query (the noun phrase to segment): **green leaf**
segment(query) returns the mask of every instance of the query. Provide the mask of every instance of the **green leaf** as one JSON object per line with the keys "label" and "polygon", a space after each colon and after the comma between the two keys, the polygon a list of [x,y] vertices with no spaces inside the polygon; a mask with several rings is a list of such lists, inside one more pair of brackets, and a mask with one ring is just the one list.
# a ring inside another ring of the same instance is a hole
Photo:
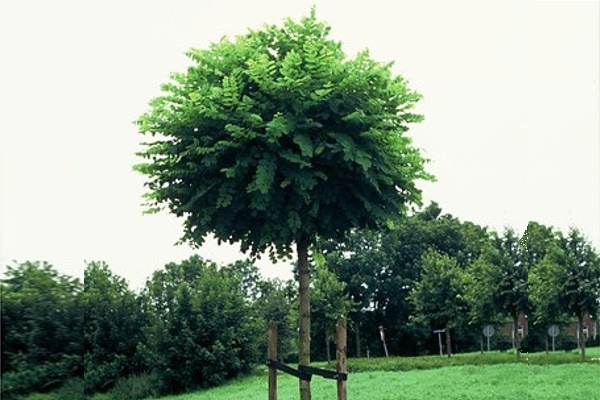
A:
{"label": "green leaf", "polygon": [[309,136],[303,133],[296,133],[294,136],[293,141],[300,147],[302,155],[309,158],[313,156],[313,151],[314,149],[313,144]]}

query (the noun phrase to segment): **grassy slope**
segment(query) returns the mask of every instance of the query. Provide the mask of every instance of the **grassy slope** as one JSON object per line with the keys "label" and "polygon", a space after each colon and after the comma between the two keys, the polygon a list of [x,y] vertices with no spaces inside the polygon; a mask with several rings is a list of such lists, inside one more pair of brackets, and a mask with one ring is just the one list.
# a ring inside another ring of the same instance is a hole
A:
{"label": "grassy slope", "polygon": [[[351,374],[348,383],[348,398],[353,399],[396,400],[409,399],[416,400],[437,398],[450,400],[457,399],[502,399],[529,398],[538,400],[563,399],[600,399],[600,363],[543,366],[521,363],[484,366],[474,366],[470,365],[438,368],[429,370],[416,370],[404,372],[380,371],[361,372]],[[219,388],[178,396],[165,397],[160,400],[264,400],[266,396],[266,376],[262,375],[242,379]],[[312,400],[336,399],[336,382],[315,377],[312,384]],[[298,389],[297,380],[287,375],[279,375],[278,394],[279,399],[294,399],[298,397]]]}

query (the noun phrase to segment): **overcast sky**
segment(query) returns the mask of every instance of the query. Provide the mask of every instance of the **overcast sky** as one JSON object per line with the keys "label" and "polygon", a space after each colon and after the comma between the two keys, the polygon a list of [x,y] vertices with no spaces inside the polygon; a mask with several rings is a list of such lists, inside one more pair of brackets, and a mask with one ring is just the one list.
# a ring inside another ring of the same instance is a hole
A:
{"label": "overcast sky", "polygon": [[[0,21],[1,244],[0,263],[3,267],[15,260],[47,260],[66,273],[82,277],[84,261],[103,260],[138,289],[152,272],[168,262],[184,259],[194,252],[186,246],[172,246],[182,234],[181,222],[169,215],[142,215],[143,177],[132,171],[142,136],[132,122],[148,109],[147,102],[160,94],[159,87],[173,71],[182,71],[190,64],[183,53],[191,47],[204,48],[221,37],[242,34],[265,23],[280,23],[285,17],[300,18],[315,3],[318,17],[332,25],[332,37],[342,42],[347,55],[367,47],[378,61],[395,61],[395,71],[408,79],[410,86],[424,96],[417,109],[426,119],[408,132],[430,161],[429,170],[439,180],[422,185],[425,201],[434,200],[454,216],[496,229],[510,226],[522,232],[530,219],[565,230],[576,225],[600,249],[600,39],[599,2],[511,0],[367,1],[115,1],[90,2],[57,0],[1,2]],[[222,263],[244,258],[235,247],[218,247],[210,242],[198,252],[204,257]],[[290,277],[289,262],[274,267],[264,260],[261,264],[264,276]]]}

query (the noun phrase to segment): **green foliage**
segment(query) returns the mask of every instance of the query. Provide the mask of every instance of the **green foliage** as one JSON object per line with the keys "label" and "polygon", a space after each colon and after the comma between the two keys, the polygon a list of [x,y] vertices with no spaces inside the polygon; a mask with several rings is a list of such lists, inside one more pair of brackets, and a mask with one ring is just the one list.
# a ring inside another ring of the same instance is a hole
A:
{"label": "green foliage", "polygon": [[120,354],[116,354],[109,360],[100,363],[93,361],[93,353],[84,358],[85,376],[85,391],[87,395],[99,391],[105,391],[113,386],[126,369],[127,360],[125,356]]}
{"label": "green foliage", "polygon": [[238,275],[225,268],[220,269],[214,264],[206,262],[196,255],[178,264],[172,263],[166,265],[164,270],[156,271],[148,282],[144,294],[151,317],[149,326],[146,332],[147,339],[145,350],[152,371],[157,375],[160,392],[179,392],[198,387],[214,386],[250,370],[258,358],[258,341],[262,337],[260,323],[252,317],[252,312],[242,290],[242,284]]}
{"label": "green foliage", "polygon": [[[323,343],[325,346],[325,352],[316,352],[321,357],[326,356],[327,361],[331,361],[331,356],[330,343],[334,341],[337,323],[341,318],[346,318],[353,305],[346,291],[346,285],[337,278],[328,268],[326,260],[324,256],[320,254],[313,254],[314,264],[312,272],[313,278],[312,282],[311,317],[311,333],[313,337],[312,344],[315,349],[323,348]],[[317,360],[318,356],[313,358]]]}
{"label": "green foliage", "polygon": [[314,13],[298,22],[286,20],[282,27],[268,26],[231,40],[224,39],[205,50],[193,49],[187,54],[193,63],[185,73],[173,74],[171,82],[162,86],[164,95],[152,101],[150,111],[139,118],[139,131],[153,138],[139,154],[148,161],[136,166],[137,170],[148,177],[148,207],[151,212],[165,207],[184,220],[184,239],[197,245],[209,232],[225,242],[241,242],[242,249],[257,254],[269,249],[279,255],[290,254],[292,243],[302,239],[310,243],[315,237],[340,238],[352,227],[380,227],[397,218],[409,203],[420,201],[420,192],[415,185],[416,180],[432,178],[424,172],[424,161],[405,133],[409,125],[423,119],[411,110],[421,96],[409,89],[403,77],[392,75],[391,64],[379,64],[362,51],[353,59],[346,59],[340,44],[328,38],[330,27],[316,19]]}
{"label": "green foliage", "polygon": [[492,261],[499,270],[499,280],[496,284],[498,295],[498,300],[502,311],[508,316],[516,318],[519,313],[528,311],[528,269],[524,257],[523,244],[512,229],[506,229],[501,237],[494,235],[494,242],[496,251],[492,257]]}
{"label": "green foliage", "polygon": [[502,321],[501,309],[498,306],[499,298],[499,294],[496,289],[496,285],[501,279],[502,272],[494,262],[495,256],[495,249],[488,245],[484,249],[478,258],[473,262],[467,266],[462,275],[462,281],[464,297],[469,306],[468,323],[479,330],[486,324],[499,325]]}
{"label": "green foliage", "polygon": [[559,296],[566,309],[573,315],[579,318],[586,312],[593,316],[597,311],[598,303],[598,297],[600,290],[600,278],[598,274],[600,259],[599,255],[578,229],[571,228],[566,236],[558,235],[560,251],[553,255],[555,261],[561,266],[558,279],[561,283]]}
{"label": "green foliage", "polygon": [[[434,202],[421,210],[405,218],[390,231],[374,231],[356,230],[348,233],[343,241],[321,241],[318,246],[325,253],[328,263],[340,280],[346,284],[349,295],[357,305],[350,315],[351,329],[355,331],[349,338],[351,354],[357,355],[361,353],[360,348],[379,339],[375,327],[383,325],[389,338],[388,346],[392,354],[414,355],[437,346],[437,340],[430,342],[431,332],[410,321],[409,317],[414,314],[414,305],[409,302],[409,292],[421,280],[423,255],[431,248],[455,259],[460,270],[466,268],[479,258],[484,249],[490,245],[490,238],[486,229],[469,222],[463,222],[448,214],[443,214],[438,204]],[[463,349],[472,347],[477,342],[466,322],[458,325],[456,345]],[[355,332],[360,326],[364,326],[359,339]]]}
{"label": "green foliage", "polygon": [[534,312],[531,319],[535,326],[540,326],[543,330],[552,324],[563,324],[567,321],[564,305],[557,293],[560,293],[561,279],[562,272],[561,266],[554,262],[551,255],[548,255],[532,266],[529,275],[529,296],[531,303],[534,308]]}
{"label": "green foliage", "polygon": [[130,290],[126,281],[122,278],[112,273],[107,265],[102,262],[91,262],[86,265],[84,275],[84,305],[83,310],[85,318],[84,338],[85,350],[85,378],[86,393],[92,393],[99,390],[105,390],[111,387],[120,376],[125,376],[135,372],[139,372],[143,367],[137,352],[138,343],[142,341],[142,327],[145,323],[145,318],[141,311],[140,299]]}
{"label": "green foliage", "polygon": [[61,384],[71,377],[83,376],[83,314],[81,313],[83,298],[82,286],[80,281],[59,273],[49,264],[42,262],[26,262],[7,267],[1,286],[2,348],[2,375],[1,386],[3,398],[9,399],[15,395],[37,390],[48,390]]}
{"label": "green foliage", "polygon": [[138,375],[132,375],[118,379],[116,383],[108,393],[110,397],[110,400],[138,400],[145,399],[149,397],[154,397],[158,395],[156,388],[156,376],[152,374],[140,374]]}
{"label": "green foliage", "polygon": [[447,328],[456,324],[456,320],[466,306],[462,296],[461,275],[456,260],[451,257],[430,250],[423,255],[421,278],[411,291],[409,297],[415,308],[415,320],[424,323],[433,328]]}
{"label": "green foliage", "polygon": [[[276,321],[277,327],[278,349],[277,353],[280,360],[289,360],[291,356],[297,363],[297,351],[293,349],[297,343],[297,322],[298,318],[297,307],[297,292],[292,281],[288,281],[284,282],[275,278],[274,280],[261,280],[259,283],[259,296],[255,301],[253,305],[258,317],[262,319],[263,323],[262,331],[267,333],[269,321]],[[266,357],[267,353],[267,341],[265,337],[261,344],[261,349],[260,354]]]}
{"label": "green foliage", "polygon": [[62,359],[55,361],[33,365],[24,363],[13,371],[2,373],[2,398],[7,399],[11,399],[18,395],[29,393],[33,391],[47,391],[58,387],[66,382],[71,378],[78,375],[77,373],[81,368],[81,356],[75,355],[63,355]]}
{"label": "green foliage", "polygon": [[67,380],[63,385],[53,392],[57,399],[58,400],[82,400],[84,397],[84,385],[85,387],[84,378],[78,377]]}

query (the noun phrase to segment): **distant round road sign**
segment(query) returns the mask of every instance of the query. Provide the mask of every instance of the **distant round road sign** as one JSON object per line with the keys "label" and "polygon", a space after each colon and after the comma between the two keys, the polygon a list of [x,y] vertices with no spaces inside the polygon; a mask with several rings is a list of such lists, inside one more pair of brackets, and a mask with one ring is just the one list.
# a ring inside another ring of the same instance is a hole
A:
{"label": "distant round road sign", "polygon": [[559,335],[560,331],[559,327],[556,325],[551,325],[548,329],[547,331],[549,336],[553,337],[557,337]]}
{"label": "distant round road sign", "polygon": [[485,325],[483,329],[483,335],[487,337],[491,337],[493,336],[495,331],[493,326],[491,325]]}

